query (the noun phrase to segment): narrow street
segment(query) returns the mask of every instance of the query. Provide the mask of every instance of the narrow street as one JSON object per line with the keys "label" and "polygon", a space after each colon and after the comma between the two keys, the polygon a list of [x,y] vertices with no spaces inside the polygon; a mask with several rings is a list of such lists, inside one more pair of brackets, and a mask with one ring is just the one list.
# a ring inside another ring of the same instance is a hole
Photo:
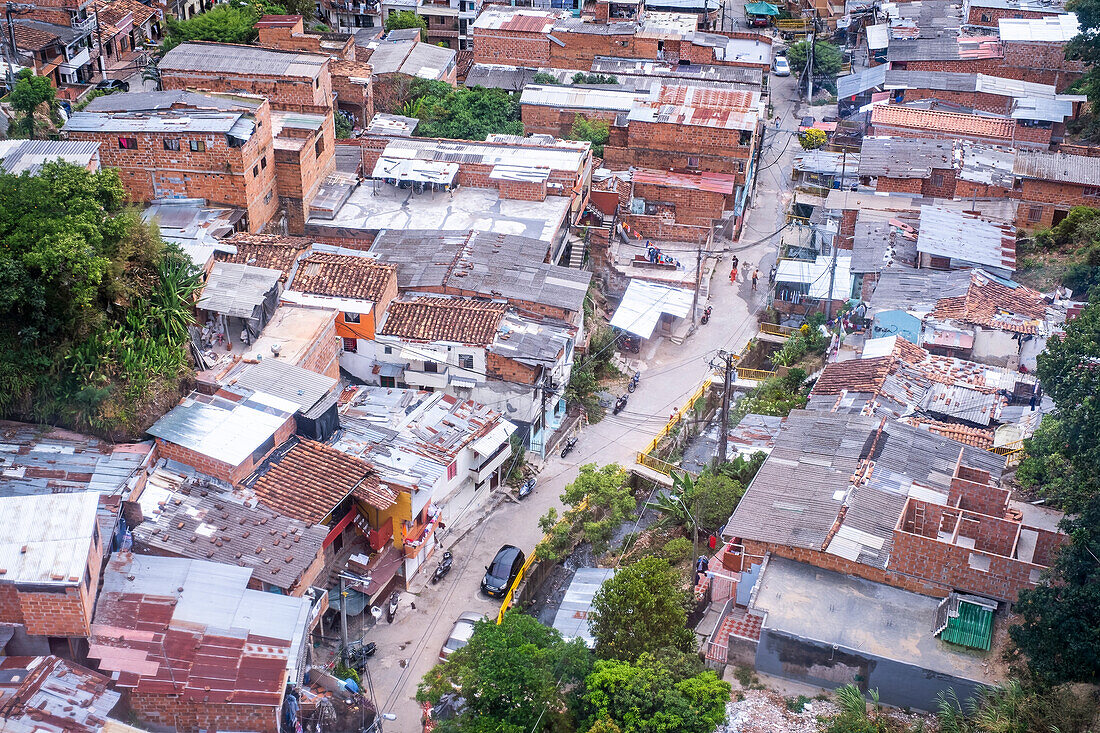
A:
{"label": "narrow street", "polygon": [[[739,243],[726,243],[711,286],[712,320],[679,345],[664,341],[651,361],[639,367],[643,377],[624,412],[583,429],[574,452],[565,461],[555,454],[545,461],[535,492],[522,502],[508,500],[453,546],[444,538],[442,543],[456,556],[452,572],[437,586],[430,583],[430,568],[402,595],[397,617],[391,625],[382,620],[363,635],[379,645],[368,665],[380,711],[398,716],[386,729],[392,731],[419,731],[420,710],[414,699],[418,682],[434,664],[457,616],[472,610],[495,616],[501,604],[482,595],[478,586],[485,567],[503,544],[514,544],[529,553],[542,536],[536,520],[552,506],[562,509],[558,496],[585,462],[628,464],[707,375],[709,361],[719,349],[739,351],[756,332],[755,314],[766,305],[767,275],[775,259],[778,236],[789,196],[789,159],[799,147],[794,135],[798,122],[794,77],[771,78],[775,114],[782,114],[783,130],[768,124],[756,194]],[[761,270],[760,292],[753,293],[746,277],[733,286],[728,281],[731,254]]]}

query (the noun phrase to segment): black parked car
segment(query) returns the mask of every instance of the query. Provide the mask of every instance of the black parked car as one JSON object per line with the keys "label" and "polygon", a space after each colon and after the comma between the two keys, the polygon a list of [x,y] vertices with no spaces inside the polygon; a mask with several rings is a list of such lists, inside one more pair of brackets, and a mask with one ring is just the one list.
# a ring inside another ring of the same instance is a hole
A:
{"label": "black parked car", "polygon": [[126,81],[114,79],[105,79],[96,84],[95,89],[109,94],[116,91],[129,92],[129,85]]}
{"label": "black parked car", "polygon": [[518,574],[525,561],[525,554],[515,546],[505,545],[498,552],[490,565],[486,567],[486,572],[481,584],[481,588],[489,597],[501,598],[505,595]]}

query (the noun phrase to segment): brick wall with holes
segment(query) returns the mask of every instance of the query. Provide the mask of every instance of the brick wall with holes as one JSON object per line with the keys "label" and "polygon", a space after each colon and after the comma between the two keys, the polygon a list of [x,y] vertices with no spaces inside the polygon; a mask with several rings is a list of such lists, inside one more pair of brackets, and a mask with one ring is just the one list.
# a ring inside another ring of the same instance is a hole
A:
{"label": "brick wall with holes", "polygon": [[[243,146],[233,148],[225,133],[155,132],[105,132],[73,131],[66,133],[67,139],[99,142],[101,167],[118,169],[129,201],[146,202],[154,199],[179,197],[202,198],[210,203],[239,207],[247,211],[249,232],[261,231],[274,215],[278,206],[275,185],[274,153],[271,136],[269,109],[266,103],[256,111],[257,128]],[[167,146],[180,148],[171,151]]]}
{"label": "brick wall with holes", "polygon": [[998,21],[1002,19],[1037,19],[1045,17],[1051,17],[1061,14],[1057,12],[1037,10],[1026,10],[1018,8],[1008,8],[980,7],[971,5],[969,13],[967,24],[998,28]]}
{"label": "brick wall with holes", "polygon": [[620,212],[619,221],[628,226],[632,232],[641,238],[699,243],[706,241],[711,231],[710,226],[696,226],[683,224],[678,221],[659,215],[640,215]]}
{"label": "brick wall with holes", "polygon": [[904,89],[904,99],[906,103],[932,99],[955,104],[965,107],[984,111],[1000,115],[1010,114],[1014,98],[1007,96],[969,91],[955,91],[935,89],[918,89]]}
{"label": "brick wall with holes", "polygon": [[1065,54],[1065,44],[1058,42],[1024,41],[1002,41],[1004,57],[1003,66],[997,71],[999,76],[1055,86],[1057,92],[1062,93],[1078,79],[1085,71],[1084,61],[1066,59]]}
{"label": "brick wall with holes", "polygon": [[217,702],[210,700],[193,701],[177,696],[130,691],[128,697],[129,707],[139,721],[148,724],[165,726],[181,733],[198,733],[202,731],[224,731],[245,730],[260,733],[279,733],[279,706]]}
{"label": "brick wall with holes", "polygon": [[[354,36],[331,33],[307,33],[304,29],[304,20],[300,17],[294,25],[273,25],[269,26],[257,25],[258,34],[257,45],[267,48],[335,56],[347,60],[353,60],[355,56]],[[333,50],[336,43],[343,43],[339,50]]]}
{"label": "brick wall with holes", "polygon": [[675,216],[677,224],[709,227],[715,219],[720,219],[724,211],[733,208],[735,196],[707,190],[666,186],[634,181],[632,185],[634,197],[643,199],[648,202],[665,202],[673,204],[675,208]]}

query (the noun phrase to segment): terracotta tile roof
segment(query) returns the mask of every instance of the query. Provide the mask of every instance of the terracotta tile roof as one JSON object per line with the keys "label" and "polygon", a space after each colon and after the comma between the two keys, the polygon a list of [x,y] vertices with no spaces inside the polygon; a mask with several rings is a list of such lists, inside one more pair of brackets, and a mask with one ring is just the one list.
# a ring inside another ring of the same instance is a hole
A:
{"label": "terracotta tile roof", "polygon": [[885,125],[978,136],[988,138],[1013,139],[1016,122],[1012,119],[915,108],[898,105],[889,104],[873,106],[871,121],[872,126]]}
{"label": "terracotta tile roof", "polygon": [[216,252],[215,260],[283,271],[284,279],[290,272],[298,256],[310,248],[310,239],[263,234],[238,233],[224,241],[238,249],[236,254]]}
{"label": "terracotta tile roof", "polygon": [[349,494],[379,509],[387,509],[395,503],[397,496],[392,490],[380,484],[377,473],[370,464],[322,443],[302,439],[285,452],[280,451],[266,463],[266,469],[255,481],[252,487],[261,502],[284,515],[313,524],[319,523]]}
{"label": "terracotta tile roof", "polygon": [[739,90],[728,90],[712,88],[683,86],[662,86],[659,95],[659,103],[700,108],[734,109],[745,110],[752,107],[756,98],[754,92]]}
{"label": "terracotta tile roof", "polygon": [[1002,283],[979,271],[973,274],[966,296],[949,297],[938,300],[931,316],[938,319],[953,319],[1015,333],[1036,334],[1046,315],[1046,303],[1041,293],[1019,285],[1013,287]]}
{"label": "terracotta tile roof", "polygon": [[328,252],[313,252],[301,262],[289,289],[303,293],[377,302],[381,301],[391,281],[396,288],[396,268],[391,265],[383,265],[369,258]]}
{"label": "terracotta tile roof", "polygon": [[867,359],[857,359],[827,364],[811,392],[816,395],[829,395],[838,394],[842,391],[876,393],[892,369],[895,362],[893,355]]}
{"label": "terracotta tile roof", "polygon": [[412,300],[397,301],[390,304],[385,321],[379,330],[380,334],[422,341],[448,341],[486,346],[493,343],[506,309],[506,304],[459,298],[420,297]]}
{"label": "terracotta tile roof", "polygon": [[156,10],[136,0],[113,0],[113,2],[102,2],[95,4],[98,9],[100,23],[119,27],[127,14],[132,14],[132,22],[134,27],[139,27],[158,14]]}
{"label": "terracotta tile roof", "polygon": [[[61,40],[58,36],[43,29],[19,23],[14,23],[14,32],[16,47],[21,50],[28,51],[40,51]],[[9,31],[7,24],[0,24],[4,33],[6,42]]]}
{"label": "terracotta tile roof", "polygon": [[915,416],[901,419],[902,421],[914,426],[923,428],[942,436],[968,445],[990,451],[994,444],[994,430],[990,428],[982,428],[972,427],[955,423],[949,423]]}

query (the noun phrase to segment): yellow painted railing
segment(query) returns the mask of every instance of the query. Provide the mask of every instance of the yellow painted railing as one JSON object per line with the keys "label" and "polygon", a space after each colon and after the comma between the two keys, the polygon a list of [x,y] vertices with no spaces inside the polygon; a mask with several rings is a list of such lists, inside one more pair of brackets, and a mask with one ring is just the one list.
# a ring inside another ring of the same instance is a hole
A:
{"label": "yellow painted railing", "polygon": [[747,380],[762,381],[776,375],[776,372],[763,370],[737,368],[736,372],[739,379]]}
{"label": "yellow painted railing", "polygon": [[1020,448],[1013,451],[1003,454],[1006,459],[1006,467],[1011,467],[1017,465],[1026,455],[1023,448]]}
{"label": "yellow painted railing", "polygon": [[760,332],[786,338],[798,330],[795,328],[768,323],[761,323],[759,329]]}
{"label": "yellow painted railing", "polygon": [[994,447],[991,451],[999,455],[1009,455],[1023,449],[1023,440],[1018,440],[1006,444],[1002,446]]}
{"label": "yellow painted railing", "polygon": [[[524,578],[529,569],[535,560],[536,553],[534,547],[521,567],[521,568],[515,579],[509,588],[504,598],[496,619],[496,625],[502,623],[505,613],[513,604],[515,591]],[[574,511],[584,511],[588,505],[588,499],[586,496],[577,506]],[[563,516],[555,526],[557,526],[568,521],[568,517]],[[548,541],[550,537],[550,533],[546,533],[541,541]]]}
{"label": "yellow painted railing", "polygon": [[808,32],[810,28],[810,23],[807,19],[795,18],[789,19],[779,19],[775,21],[776,27],[783,31],[804,32]]}
{"label": "yellow painted railing", "polygon": [[654,457],[646,453],[639,452],[636,459],[637,463],[643,465],[667,476],[671,476],[673,471],[677,468],[675,465]]}

